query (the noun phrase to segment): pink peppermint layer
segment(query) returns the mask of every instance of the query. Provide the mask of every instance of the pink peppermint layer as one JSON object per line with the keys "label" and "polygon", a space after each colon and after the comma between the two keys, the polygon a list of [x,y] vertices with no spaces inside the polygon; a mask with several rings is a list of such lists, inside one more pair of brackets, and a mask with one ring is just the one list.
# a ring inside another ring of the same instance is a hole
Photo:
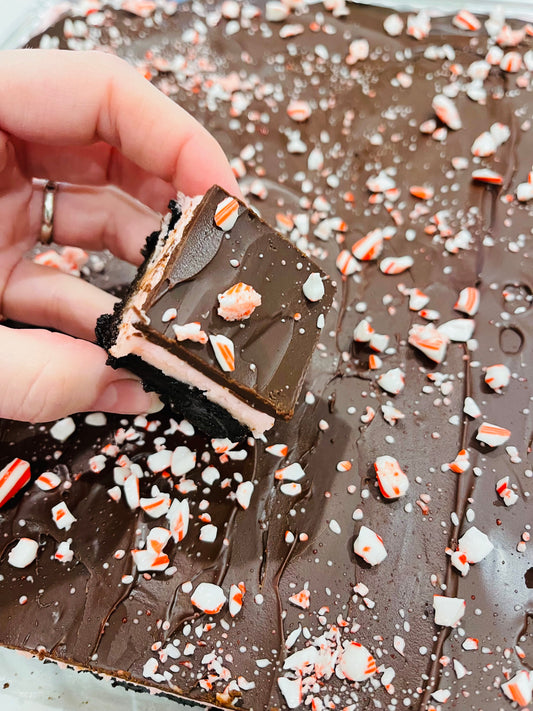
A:
{"label": "pink peppermint layer", "polygon": [[[276,417],[287,419],[292,416],[308,365],[333,297],[334,288],[323,272],[289,241],[277,233],[242,203],[215,186],[203,197],[188,198],[181,196],[171,203],[160,232],[151,235],[145,248],[145,260],[127,296],[118,306],[114,315],[101,316],[97,329],[98,341],[108,351],[111,366],[127,367],[142,378],[146,386],[158,391],[165,402],[208,434],[236,438],[250,432],[257,437],[273,426]],[[320,289],[314,290],[312,300],[304,285],[312,274]]]}

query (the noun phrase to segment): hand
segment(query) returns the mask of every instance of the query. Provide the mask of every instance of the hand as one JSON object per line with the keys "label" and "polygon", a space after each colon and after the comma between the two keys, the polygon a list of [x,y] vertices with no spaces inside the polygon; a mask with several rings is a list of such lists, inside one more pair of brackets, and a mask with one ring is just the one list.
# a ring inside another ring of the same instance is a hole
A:
{"label": "hand", "polygon": [[[115,298],[82,280],[36,264],[23,256],[37,241],[41,229],[43,192],[32,184],[32,178],[66,182],[55,195],[54,242],[90,249],[108,248],[119,257],[138,264],[144,237],[159,226],[158,212],[165,212],[167,203],[179,191],[192,195],[205,192],[214,182],[240,196],[235,180],[220,146],[189,114],[172,102],[123,61],[104,53],[30,50],[0,51],[0,96],[8,99],[0,102],[0,313],[5,317],[44,328],[21,330],[0,326],[0,417],[32,421],[47,421],[78,411],[104,410],[109,412],[134,413],[153,411],[161,405],[156,395],[144,392],[138,380],[124,369],[116,371],[105,365],[106,354],[92,342],[97,315],[111,311]],[[55,333],[43,330],[50,327],[64,333]],[[108,189],[111,184],[123,191]]]}

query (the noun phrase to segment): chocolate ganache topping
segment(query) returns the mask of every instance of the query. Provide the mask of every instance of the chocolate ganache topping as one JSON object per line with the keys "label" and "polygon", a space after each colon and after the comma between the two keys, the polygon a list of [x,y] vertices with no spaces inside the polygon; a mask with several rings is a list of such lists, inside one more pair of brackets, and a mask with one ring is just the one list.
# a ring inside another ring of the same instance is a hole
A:
{"label": "chocolate ganache topping", "polygon": [[[0,643],[217,707],[284,708],[500,710],[530,703],[533,607],[530,536],[532,324],[530,168],[533,151],[530,29],[524,23],[464,14],[438,19],[340,3],[317,4],[304,11],[269,4],[266,11],[232,2],[150,10],[143,16],[111,9],[63,20],[32,44],[75,48],[104,46],[129,60],[206,125],[222,143],[250,201],[328,272],[338,289],[292,421],[278,423],[265,442],[239,444],[205,439],[163,413],[151,418],[75,418],[75,431],[63,442],[56,440],[69,430],[2,422],[2,466],[17,456],[30,462],[33,482],[1,508]],[[39,542],[35,560],[19,570],[7,558],[21,536]],[[76,519],[68,531],[57,527],[50,510],[63,501]],[[61,479],[58,487],[45,492],[34,480],[48,470]],[[57,545],[71,539],[72,562],[56,560]]]}

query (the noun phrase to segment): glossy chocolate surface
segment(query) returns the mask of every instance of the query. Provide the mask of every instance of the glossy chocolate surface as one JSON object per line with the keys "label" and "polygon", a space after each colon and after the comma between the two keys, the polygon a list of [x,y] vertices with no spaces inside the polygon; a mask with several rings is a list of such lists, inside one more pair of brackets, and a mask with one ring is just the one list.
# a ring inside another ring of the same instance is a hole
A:
{"label": "glossy chocolate surface", "polygon": [[[370,650],[382,670],[362,686],[331,676],[308,693],[339,709],[439,708],[435,690],[450,694],[445,709],[496,711],[512,707],[499,688],[506,676],[530,668],[533,653],[531,543],[521,546],[531,526],[532,346],[531,206],[514,200],[516,185],[527,180],[533,149],[531,82],[517,88],[516,76],[493,67],[484,84],[488,94],[483,106],[464,95],[465,72],[452,74],[451,64],[467,66],[486,55],[487,36],[454,28],[449,19],[433,20],[430,38],[418,42],[409,37],[389,38],[381,29],[388,12],[350,4],[348,18],[334,18],[320,6],[287,22],[304,26],[303,33],[291,40],[278,37],[282,25],[249,19],[250,28],[228,34],[213,5],[195,5],[210,17],[200,21],[187,7],[153,22],[107,10],[102,28],[91,29],[91,42],[107,44],[145,69],[147,49],[152,50],[154,83],[178,99],[212,130],[232,157],[252,143],[255,156],[246,160],[245,187],[259,173],[270,195],[257,203],[266,219],[302,212],[302,175],[310,181],[309,202],[322,195],[348,226],[344,243],[349,247],[370,230],[404,220],[384,247],[383,256],[413,255],[415,265],[400,276],[385,275],[370,261],[355,276],[340,279],[334,263],[341,244],[332,236],[325,244],[306,234],[309,250],[339,284],[335,308],[331,311],[292,422],[277,424],[267,443],[287,443],[287,457],[277,460],[258,442],[245,460],[222,463],[210,452],[222,477],[209,488],[194,474],[198,489],[190,494],[192,525],[182,544],[167,548],[176,574],[135,575],[132,584],[120,584],[121,576],[132,572],[129,551],[155,522],[109,499],[105,490],[113,485],[111,457],[99,475],[90,471],[87,457],[113,438],[116,419],[99,432],[82,424],[62,448],[43,430],[3,422],[3,464],[16,455],[31,459],[35,474],[51,467],[73,482],[70,489],[45,494],[34,487],[0,511],[4,551],[1,561],[0,626],[2,644],[42,653],[220,706],[231,703],[226,680],[214,680],[211,692],[199,685],[209,674],[207,656],[214,651],[232,678],[256,683],[233,700],[248,709],[287,708],[277,684],[286,657],[336,626],[342,639],[358,641]],[[461,288],[477,285],[481,298],[473,344],[449,344],[445,361],[437,367],[406,343],[409,327],[424,320],[410,309],[402,284],[425,291],[442,322],[460,316],[453,308]],[[246,585],[243,609],[232,619],[226,608],[211,621],[195,613],[181,585],[188,581]],[[434,117],[430,100],[448,84],[458,84],[457,106],[464,125],[441,142],[419,131],[419,124]],[[472,524],[488,535],[495,549],[463,578],[451,567],[447,551]],[[387,502],[377,488],[373,463],[383,453],[395,456],[410,479],[406,497]],[[352,340],[353,328],[368,315],[376,331],[390,336],[392,349],[377,372],[368,370],[370,350]],[[487,421],[512,430],[506,445],[490,449],[474,439],[480,422],[463,414],[464,396],[473,396]],[[381,535],[389,556],[372,569],[351,548],[362,523]],[[435,625],[432,607],[434,593],[464,598],[467,610],[457,630]],[[8,566],[5,553],[19,535],[31,535],[43,542],[37,563],[20,572]],[[511,127],[511,138],[490,158],[472,158],[470,145],[497,120]],[[159,663],[158,672],[169,671],[171,680],[157,683],[142,676],[145,661],[158,655],[151,646],[179,639],[180,658]],[[394,168],[400,199],[369,202],[366,180],[384,168]],[[284,495],[274,471],[295,461],[305,469],[298,496]],[[445,209],[451,235],[468,227],[473,244],[453,255],[445,249],[446,229],[430,218]],[[67,535],[56,530],[50,516],[51,505],[63,497],[79,520]],[[485,385],[483,367],[500,363],[508,365],[513,378],[500,395]],[[395,366],[405,370],[405,389],[395,397],[381,391],[375,376]],[[256,483],[249,508],[243,511],[227,496],[238,484],[234,472]],[[198,540],[201,500],[220,531],[215,544]],[[294,96],[314,103],[307,123],[297,126],[285,112]],[[72,536],[75,564],[63,566],[50,559],[56,540]],[[351,40],[363,37],[370,41],[370,58],[349,67],[345,62]],[[502,188],[473,184],[470,173],[481,165],[502,173]],[[144,444],[134,441],[120,447],[142,465],[155,446],[143,429]],[[495,492],[496,481],[507,475],[520,498],[507,508]],[[408,187],[426,183],[436,191],[424,215]],[[166,436],[168,449],[186,443],[200,455],[210,444],[178,433]],[[441,468],[467,447],[471,467],[461,475]],[[455,47],[453,58],[434,60],[423,55],[428,45]],[[308,170],[307,155],[316,144],[324,151],[324,170]],[[305,154],[287,152],[288,132],[299,130],[306,147]],[[381,407],[391,403],[405,415],[393,426],[383,419]],[[288,599],[306,587],[310,594],[310,608],[297,608]],[[236,71],[239,99],[222,85]],[[388,689],[379,681],[390,666],[396,674]],[[285,643],[299,626],[302,632],[289,653]],[[451,158],[465,157],[466,170],[455,170]],[[465,638],[478,639],[478,650],[466,651]],[[367,595],[353,595],[357,582],[368,586]],[[177,75],[155,70],[172,61]],[[112,557],[117,548],[127,551],[121,561]],[[344,460],[353,464],[347,472],[336,468]],[[517,50],[523,55],[531,43],[527,38]],[[191,655],[182,654],[187,642],[194,645]]]}

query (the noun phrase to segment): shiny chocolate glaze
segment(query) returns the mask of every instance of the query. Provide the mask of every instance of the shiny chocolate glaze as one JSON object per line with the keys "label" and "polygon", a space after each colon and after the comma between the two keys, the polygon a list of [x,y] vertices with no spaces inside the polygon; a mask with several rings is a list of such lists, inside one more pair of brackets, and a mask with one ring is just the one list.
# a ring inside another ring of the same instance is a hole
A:
{"label": "shiny chocolate glaze", "polygon": [[[251,143],[256,153],[246,160],[245,188],[259,174],[269,191],[268,199],[254,202],[268,221],[279,212],[298,214],[306,210],[302,187],[310,202],[322,195],[348,226],[346,234],[323,243],[305,234],[308,249],[338,283],[338,291],[292,422],[278,424],[267,443],[287,443],[288,455],[276,460],[258,442],[244,461],[214,462],[231,487],[200,485],[191,498],[191,531],[181,544],[167,547],[176,574],[135,575],[130,585],[118,581],[132,570],[129,554],[152,521],[109,499],[112,461],[97,475],[88,470],[88,456],[112,438],[117,420],[99,432],[82,424],[61,449],[43,429],[3,423],[3,464],[15,456],[31,458],[34,474],[53,467],[73,486],[46,494],[33,486],[0,512],[4,551],[1,561],[0,640],[6,645],[29,650],[222,707],[232,701],[248,709],[287,708],[277,684],[285,658],[336,624],[343,638],[363,643],[382,666],[396,671],[388,690],[375,677],[361,686],[331,675],[312,694],[340,709],[439,708],[437,690],[452,692],[445,708],[492,711],[511,707],[499,687],[505,677],[532,666],[531,542],[521,552],[516,546],[530,525],[531,361],[532,333],[531,208],[512,199],[517,184],[526,180],[533,152],[531,84],[518,89],[513,75],[491,68],[484,106],[459,93],[455,100],[464,126],[439,143],[417,127],[432,116],[431,98],[451,82],[464,87],[465,75],[450,73],[451,62],[465,67],[486,54],[487,36],[453,28],[449,18],[433,20],[430,38],[418,42],[404,35],[391,39],[381,30],[387,11],[352,5],[346,18],[334,18],[320,7],[288,21],[302,24],[304,32],[291,40],[278,37],[282,24],[247,19],[250,26],[231,33],[213,5],[199,4],[148,20],[107,10],[102,27],[90,29],[89,42],[108,46],[146,70],[148,49],[155,83],[184,105],[212,130],[232,157]],[[443,322],[458,315],[453,309],[460,288],[477,285],[482,297],[472,344],[449,344],[445,361],[437,367],[407,344],[408,327],[423,320],[411,310],[402,285],[424,290]],[[395,208],[404,221],[384,247],[384,256],[413,255],[414,267],[400,276],[383,275],[373,261],[352,277],[340,279],[335,269],[336,254],[374,228],[393,225]],[[397,366],[405,371],[405,389],[395,397],[381,391],[368,367],[369,349],[352,341],[352,331],[364,315],[372,317],[375,330],[392,338],[381,372]],[[241,581],[247,586],[242,609],[233,619],[225,608],[198,637],[194,629],[210,621],[194,612],[183,582],[215,581],[225,589]],[[495,550],[462,578],[451,566],[446,552],[473,523],[490,537]],[[386,502],[376,486],[373,461],[384,453],[398,458],[411,483],[405,498]],[[168,682],[155,683],[142,674],[155,642],[194,643],[193,653],[159,664],[160,673],[177,664]],[[487,421],[511,429],[508,445],[490,449],[474,439],[479,423],[462,413],[464,396],[474,397]],[[362,522],[383,537],[389,557],[372,569],[353,554],[352,544]],[[432,599],[438,592],[466,599],[466,611],[458,629],[442,628],[434,624]],[[482,163],[469,153],[473,140],[497,120],[511,127],[511,139]],[[21,572],[8,566],[5,553],[19,535],[33,535],[43,543],[37,562]],[[199,685],[209,672],[203,658],[215,650],[233,680],[242,675],[254,688],[224,694],[227,681],[215,681],[211,692]],[[364,182],[383,168],[393,168],[401,194],[397,203],[370,201]],[[470,248],[451,255],[444,247],[446,229],[433,231],[430,216],[447,209],[451,235],[467,227],[473,236]],[[283,495],[274,471],[296,461],[306,470],[298,496]],[[63,497],[79,520],[68,534],[54,529],[49,508]],[[513,376],[501,395],[484,384],[483,366],[506,363]],[[198,541],[199,508],[202,498],[222,534],[213,545]],[[243,511],[227,496],[237,483],[233,471],[256,484],[250,506]],[[293,97],[309,100],[315,109],[307,122],[299,127],[285,113]],[[76,562],[65,567],[49,559],[55,540],[71,537]],[[409,195],[409,186],[428,184],[436,190],[427,215],[412,212],[418,200]],[[502,188],[473,184],[470,172],[481,164],[503,174]],[[350,67],[344,62],[351,40],[364,37],[370,42],[370,58]],[[520,499],[507,509],[494,490],[497,480],[508,475]],[[462,474],[441,470],[466,446],[472,466]],[[142,465],[155,446],[144,432],[145,444],[133,441],[125,447]],[[452,45],[456,58],[433,60],[423,55],[429,45]],[[168,449],[185,442],[200,453],[208,446],[202,438],[186,438],[167,434]],[[393,427],[383,419],[380,407],[390,402],[406,416]],[[315,144],[323,148],[324,169],[308,170],[307,154]],[[288,132],[300,130],[306,154],[287,152]],[[288,600],[307,585],[310,607],[302,610]],[[240,98],[225,94],[222,79],[237,75]],[[173,61],[174,73],[155,70],[155,59]],[[284,642],[299,625],[303,630],[289,653]],[[457,155],[468,159],[467,170],[454,170],[450,160]],[[480,640],[478,650],[466,651],[462,645],[466,636]],[[459,679],[451,659],[456,659],[470,672]],[[352,590],[357,582],[368,586],[366,601]],[[396,75],[402,71],[413,81],[403,88]],[[353,464],[349,471],[337,470],[341,460]],[[127,552],[120,561],[112,556],[119,547]],[[52,32],[62,37],[62,22]],[[517,49],[523,55],[529,39]]]}

